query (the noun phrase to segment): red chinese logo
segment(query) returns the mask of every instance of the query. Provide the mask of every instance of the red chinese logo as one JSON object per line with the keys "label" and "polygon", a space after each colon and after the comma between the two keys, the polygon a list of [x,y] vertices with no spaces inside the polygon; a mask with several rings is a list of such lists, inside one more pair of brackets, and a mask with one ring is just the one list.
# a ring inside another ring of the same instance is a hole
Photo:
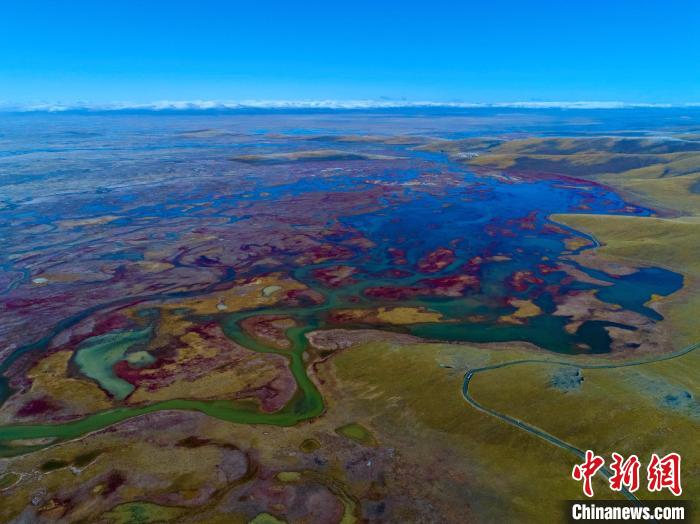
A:
{"label": "red chinese logo", "polygon": [[583,491],[586,496],[591,497],[594,495],[592,487],[592,478],[603,465],[605,462],[603,458],[595,455],[592,450],[587,450],[585,454],[585,459],[584,463],[575,465],[572,472],[572,476],[575,480],[584,482]]}
{"label": "red chinese logo", "polygon": [[653,453],[647,469],[648,485],[648,490],[652,492],[667,489],[675,496],[680,496],[682,492],[680,477],[681,458],[678,453],[670,453],[662,458]]}
{"label": "red chinese logo", "polygon": [[609,479],[610,489],[614,491],[621,491],[623,486],[627,488],[629,492],[633,493],[639,489],[639,471],[641,463],[636,455],[632,455],[623,461],[623,457],[617,453],[613,452],[612,455],[613,461],[610,466],[612,470],[613,474]]}
{"label": "red chinese logo", "polygon": [[[681,472],[681,456],[677,453],[670,453],[660,458],[655,452],[651,457],[647,469],[647,488],[651,492],[667,489],[675,496],[680,496],[682,492],[680,476]],[[631,455],[626,459],[620,454],[613,452],[609,475],[606,470],[611,491],[621,491],[625,489],[632,494],[640,488],[640,473],[641,463],[637,455]],[[587,449],[583,464],[576,464],[572,471],[572,478],[577,481],[583,481],[583,493],[588,497],[592,497],[594,493],[592,487],[592,477],[604,466],[605,461],[602,457],[595,455],[593,451]]]}

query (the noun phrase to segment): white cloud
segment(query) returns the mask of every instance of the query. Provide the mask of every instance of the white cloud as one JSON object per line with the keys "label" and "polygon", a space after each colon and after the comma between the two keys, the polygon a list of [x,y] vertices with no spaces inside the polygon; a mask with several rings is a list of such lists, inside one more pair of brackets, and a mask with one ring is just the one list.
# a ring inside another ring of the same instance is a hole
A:
{"label": "white cloud", "polygon": [[210,100],[190,100],[178,101],[164,100],[148,103],[117,102],[104,104],[78,103],[65,104],[57,103],[49,103],[25,105],[0,104],[0,108],[7,110],[43,112],[57,112],[73,110],[96,111],[145,110],[147,111],[188,110],[282,109],[369,109],[412,108],[502,108],[547,109],[553,108],[568,109],[607,109],[642,108],[699,107],[700,103],[676,104],[650,103],[630,103],[615,101],[561,101],[527,102],[474,103],[460,102],[367,100],[340,100],[327,99],[323,100],[250,100],[232,101]]}

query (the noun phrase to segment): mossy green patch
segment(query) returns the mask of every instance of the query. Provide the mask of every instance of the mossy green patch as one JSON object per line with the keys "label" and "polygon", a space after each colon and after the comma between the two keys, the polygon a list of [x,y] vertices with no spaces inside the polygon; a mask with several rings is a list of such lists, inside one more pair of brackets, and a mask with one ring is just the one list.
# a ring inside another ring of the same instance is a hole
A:
{"label": "mossy green patch", "polygon": [[101,450],[96,450],[90,452],[84,453],[79,455],[74,458],[72,463],[75,467],[80,468],[84,468],[95,460],[102,452]]}
{"label": "mossy green patch", "polygon": [[140,524],[164,522],[170,521],[182,515],[186,510],[178,507],[169,507],[147,502],[132,502],[119,505],[108,512],[104,513],[102,517],[112,524]]}
{"label": "mossy green patch", "polygon": [[302,452],[306,453],[310,453],[320,448],[322,446],[318,440],[311,438],[307,438],[300,444],[299,448]]}
{"label": "mossy green patch", "polygon": [[268,513],[261,513],[248,522],[250,524],[286,524],[286,521],[279,519]]}
{"label": "mossy green patch", "polygon": [[281,472],[277,474],[277,479],[283,482],[295,482],[300,480],[302,476],[300,472],[289,471],[287,472]]}
{"label": "mossy green patch", "polygon": [[336,433],[337,433],[366,446],[376,446],[377,442],[372,433],[365,427],[357,423],[352,423],[336,428]]}
{"label": "mossy green patch", "polygon": [[41,464],[40,469],[43,472],[49,472],[64,468],[70,464],[68,462],[61,460],[51,459]]}
{"label": "mossy green patch", "polygon": [[6,489],[12,486],[19,481],[20,477],[19,475],[13,472],[8,472],[0,475],[0,490]]}

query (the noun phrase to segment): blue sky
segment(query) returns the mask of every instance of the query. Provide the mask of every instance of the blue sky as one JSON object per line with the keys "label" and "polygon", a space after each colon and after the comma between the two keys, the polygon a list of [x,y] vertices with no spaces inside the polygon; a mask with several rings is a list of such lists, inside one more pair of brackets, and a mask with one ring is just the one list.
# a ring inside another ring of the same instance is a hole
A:
{"label": "blue sky", "polygon": [[146,102],[158,100],[325,99],[392,99],[485,102],[548,100],[618,100],[628,102],[700,103],[700,4],[697,0],[599,1],[410,1],[227,1],[49,1],[16,0],[5,2],[0,11],[0,101],[24,104],[42,102]]}

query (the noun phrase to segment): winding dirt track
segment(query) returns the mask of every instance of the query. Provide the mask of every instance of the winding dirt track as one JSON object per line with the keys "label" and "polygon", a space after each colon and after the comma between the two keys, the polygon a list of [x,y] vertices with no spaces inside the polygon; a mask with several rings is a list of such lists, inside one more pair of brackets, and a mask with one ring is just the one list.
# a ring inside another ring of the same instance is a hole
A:
{"label": "winding dirt track", "polygon": [[[465,375],[462,388],[462,396],[471,406],[480,411],[496,418],[549,443],[574,454],[581,459],[585,459],[585,451],[535,426],[511,416],[488,407],[474,399],[469,390],[469,386],[473,377],[478,374],[507,367],[525,364],[542,364],[572,367],[582,369],[610,369],[637,366],[675,359],[700,348],[700,340],[678,351],[645,359],[614,364],[582,364],[546,359],[528,359],[516,360],[468,370]],[[612,476],[612,472],[604,466],[598,471],[604,478],[608,479]],[[623,487],[622,492],[624,496],[630,500],[639,501],[636,496]]]}

